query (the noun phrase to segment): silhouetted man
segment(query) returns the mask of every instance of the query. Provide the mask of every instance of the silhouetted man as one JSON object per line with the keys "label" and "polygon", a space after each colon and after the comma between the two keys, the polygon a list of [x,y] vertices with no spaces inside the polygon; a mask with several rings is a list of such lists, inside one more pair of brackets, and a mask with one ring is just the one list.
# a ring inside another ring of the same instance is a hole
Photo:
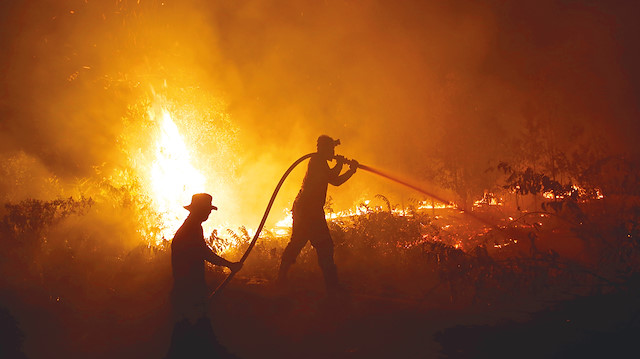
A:
{"label": "silhouetted man", "polygon": [[172,341],[167,358],[181,358],[204,357],[211,358],[226,357],[226,351],[217,343],[209,320],[206,315],[206,307],[208,291],[205,279],[205,261],[230,268],[233,272],[239,270],[242,264],[238,262],[231,262],[215,254],[205,243],[203,232],[202,223],[207,220],[212,210],[218,210],[212,203],[211,195],[204,193],[192,195],[191,204],[184,207],[191,212],[176,233],[171,244],[171,257],[174,282],[172,293],[172,302],[177,319],[172,336]]}
{"label": "silhouetted man", "polygon": [[[335,294],[342,289],[339,282],[336,266],[333,259],[334,245],[325,218],[324,208],[328,184],[339,186],[348,180],[356,171],[359,164],[355,161],[349,161],[349,170],[340,175],[343,165],[347,161],[344,157],[335,155],[334,148],[341,142],[323,134],[317,141],[317,152],[310,158],[307,171],[300,190],[292,206],[293,218],[293,225],[291,238],[283,253],[278,275],[278,283],[283,284],[287,281],[287,273],[308,240],[316,250],[319,265],[323,273],[328,294]],[[326,161],[336,159],[336,165],[331,169]]]}

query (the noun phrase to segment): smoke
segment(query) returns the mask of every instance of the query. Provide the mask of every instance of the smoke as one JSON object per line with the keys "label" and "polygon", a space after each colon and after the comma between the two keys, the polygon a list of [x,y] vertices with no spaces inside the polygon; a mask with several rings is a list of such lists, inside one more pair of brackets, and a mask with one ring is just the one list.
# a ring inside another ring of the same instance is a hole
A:
{"label": "smoke", "polygon": [[[25,328],[28,356],[48,356],[59,346],[76,356],[110,355],[145,357],[164,355],[170,338],[168,318],[162,318],[171,285],[169,253],[144,246],[145,240],[158,234],[163,220],[153,215],[148,174],[157,149],[158,125],[148,111],[169,112],[191,154],[192,165],[204,175],[218,211],[213,212],[205,228],[256,228],[280,175],[299,157],[315,150],[316,138],[323,133],[342,140],[336,152],[409,181],[447,199],[469,201],[496,183],[497,171],[486,172],[500,161],[523,161],[522,148],[570,152],[595,147],[605,155],[638,155],[640,60],[637,43],[639,4],[627,1],[565,0],[483,1],[229,0],[0,1],[0,203],[21,203],[0,208],[2,305],[10,308]],[[386,206],[375,194],[383,194],[394,205],[406,206],[421,195],[361,170],[342,186],[329,189],[333,210],[343,210],[369,198],[373,205]],[[275,203],[267,228],[284,217],[299,189],[305,169],[304,163],[290,175]],[[276,263],[269,251],[270,262],[255,272],[263,273]],[[394,262],[391,279],[402,268]],[[393,231],[385,232],[392,245]],[[626,171],[617,169],[616,180]]]}
{"label": "smoke", "polygon": [[[294,159],[314,150],[317,136],[324,133],[342,140],[337,152],[425,184],[434,181],[432,158],[446,159],[482,169],[514,155],[507,144],[517,141],[528,118],[543,119],[558,136],[558,148],[570,148],[577,142],[568,134],[581,132],[581,141],[601,141],[614,153],[634,152],[638,128],[638,52],[633,39],[638,29],[632,16],[639,6],[622,2],[564,1],[554,0],[507,3],[499,1],[409,2],[307,1],[273,2],[255,1],[166,1],[65,1],[11,2],[2,5],[2,86],[0,150],[4,159],[2,186],[5,200],[73,194],[79,178],[109,178],[131,165],[131,155],[152,141],[143,138],[145,109],[161,94],[177,113],[193,113],[176,118],[203,172],[213,173],[209,190],[219,202],[219,223],[256,225],[279,177]],[[390,194],[394,203],[417,195],[361,172],[348,183],[330,191],[337,207],[345,207],[377,193]],[[293,173],[276,202],[275,214],[290,206],[304,173],[303,167]],[[20,167],[30,178],[22,179],[15,168]]]}

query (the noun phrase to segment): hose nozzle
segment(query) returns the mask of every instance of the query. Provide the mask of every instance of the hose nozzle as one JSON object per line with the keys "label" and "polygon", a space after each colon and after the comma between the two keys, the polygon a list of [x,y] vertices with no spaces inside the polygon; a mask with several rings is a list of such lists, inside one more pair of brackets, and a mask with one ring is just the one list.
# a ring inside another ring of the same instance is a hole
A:
{"label": "hose nozzle", "polygon": [[349,159],[341,155],[336,155],[335,154],[334,159],[338,162],[349,164],[349,166],[359,166],[358,162],[353,159]]}

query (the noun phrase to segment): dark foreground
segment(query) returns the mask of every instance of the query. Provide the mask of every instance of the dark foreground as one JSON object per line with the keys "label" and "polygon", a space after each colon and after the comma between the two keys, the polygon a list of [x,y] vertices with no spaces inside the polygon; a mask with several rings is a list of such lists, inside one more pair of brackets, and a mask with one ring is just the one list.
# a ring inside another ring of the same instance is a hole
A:
{"label": "dark foreground", "polygon": [[[262,239],[240,272],[209,308],[212,329],[221,345],[238,358],[638,358],[640,351],[635,340],[640,334],[640,280],[637,274],[638,248],[635,234],[621,238],[587,236],[591,233],[619,233],[602,224],[602,230],[576,233],[552,223],[550,217],[535,216],[536,226],[520,222],[497,234],[474,227],[457,215],[438,215],[437,221],[418,214],[407,218],[379,212],[355,218],[353,223],[332,223],[336,262],[350,295],[326,299],[314,250],[306,247],[292,270],[290,287],[276,291],[272,284],[283,245],[277,238]],[[62,231],[42,244],[39,226],[27,231],[34,222],[5,227],[4,249],[0,255],[0,358],[164,358],[169,350],[173,326],[168,298],[172,283],[169,251],[142,245],[130,250],[118,250],[81,236],[83,232],[74,230],[75,238]],[[221,267],[210,268],[207,275],[212,289],[225,277]],[[454,245],[460,242],[470,245],[463,251]],[[16,218],[41,218],[37,215]]]}
{"label": "dark foreground", "polygon": [[639,357],[640,351],[634,339],[640,335],[639,291],[628,292],[571,299],[554,303],[545,302],[511,303],[506,297],[500,308],[471,306],[464,309],[424,302],[418,303],[390,297],[353,294],[350,298],[328,299],[314,292],[301,289],[290,292],[287,297],[269,297],[259,288],[234,289],[213,312],[221,340],[240,357],[252,358],[267,357],[294,358],[557,358]]}
{"label": "dark foreground", "polygon": [[[615,293],[601,294],[550,302],[539,299],[531,302],[513,301],[508,297],[493,305],[468,305],[461,307],[446,300],[446,290],[434,289],[431,300],[415,301],[387,295],[353,294],[329,299],[316,289],[319,281],[294,282],[289,289],[275,291],[267,281],[240,277],[211,305],[211,321],[218,340],[231,353],[240,358],[579,358],[636,358],[640,353],[636,340],[640,334],[640,292],[638,283],[631,283]],[[133,313],[127,318],[115,306],[112,312],[94,313],[89,319],[76,310],[59,305],[48,308],[32,308],[29,302],[12,303],[13,310],[0,312],[2,321],[2,358],[103,358],[162,358],[167,353],[171,336],[171,324],[166,300],[159,299],[154,303],[147,303],[146,311]],[[25,337],[23,351],[16,347],[21,334]]]}

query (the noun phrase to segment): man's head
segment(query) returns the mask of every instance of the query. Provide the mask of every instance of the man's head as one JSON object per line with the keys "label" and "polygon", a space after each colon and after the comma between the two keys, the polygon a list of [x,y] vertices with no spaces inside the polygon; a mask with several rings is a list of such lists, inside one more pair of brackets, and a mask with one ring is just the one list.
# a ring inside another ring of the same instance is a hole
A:
{"label": "man's head", "polygon": [[317,152],[323,157],[328,160],[332,160],[335,155],[334,148],[341,143],[339,139],[334,140],[330,137],[326,135],[320,135],[317,140]]}
{"label": "man's head", "polygon": [[184,206],[184,208],[190,211],[192,216],[194,216],[204,221],[208,219],[208,217],[212,210],[217,210],[217,207],[212,205],[212,196],[206,193],[193,194],[190,205]]}

